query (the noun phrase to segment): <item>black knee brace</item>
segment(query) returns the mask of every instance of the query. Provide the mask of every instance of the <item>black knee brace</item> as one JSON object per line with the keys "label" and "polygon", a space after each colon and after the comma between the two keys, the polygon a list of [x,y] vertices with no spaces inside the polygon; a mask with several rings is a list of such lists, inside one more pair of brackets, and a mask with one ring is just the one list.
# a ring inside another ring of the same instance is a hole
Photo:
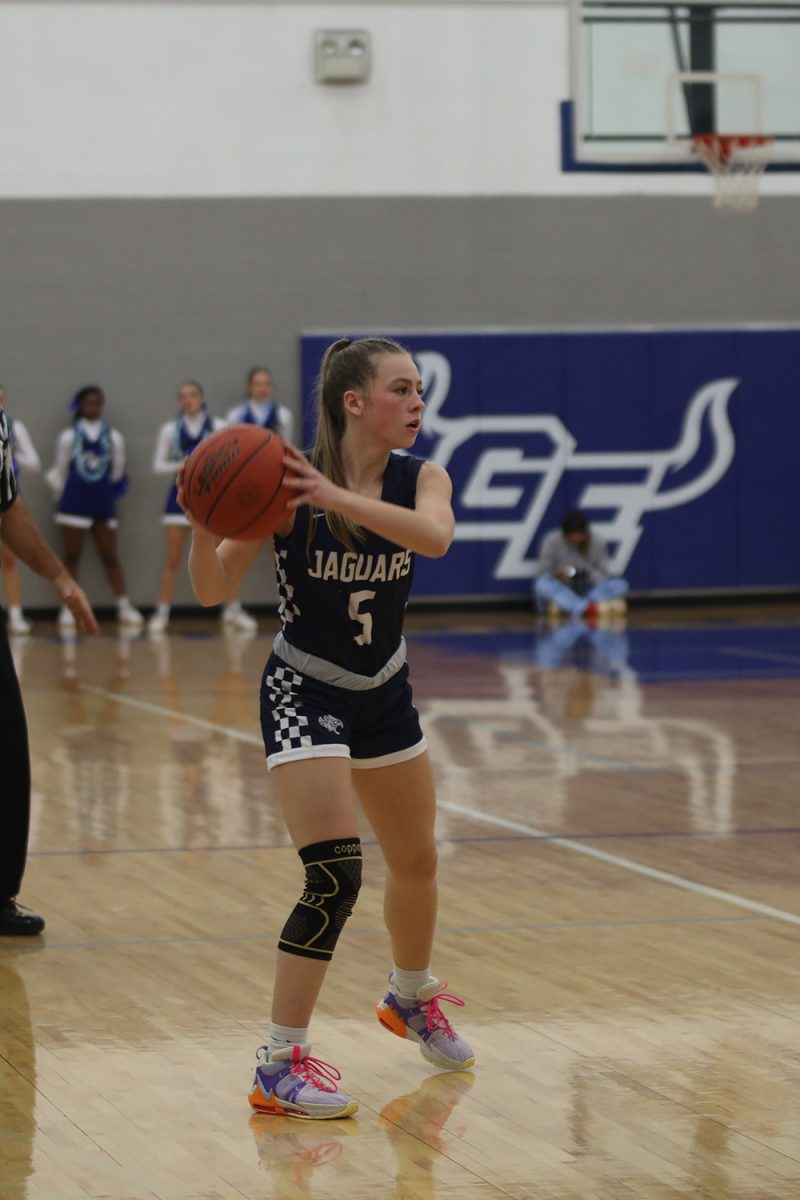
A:
{"label": "black knee brace", "polygon": [[346,840],[321,842],[302,848],[299,853],[306,870],[305,890],[286,923],[278,943],[280,949],[290,953],[321,960],[330,960],[345,922],[352,912],[361,885],[362,863],[361,843],[359,837]]}

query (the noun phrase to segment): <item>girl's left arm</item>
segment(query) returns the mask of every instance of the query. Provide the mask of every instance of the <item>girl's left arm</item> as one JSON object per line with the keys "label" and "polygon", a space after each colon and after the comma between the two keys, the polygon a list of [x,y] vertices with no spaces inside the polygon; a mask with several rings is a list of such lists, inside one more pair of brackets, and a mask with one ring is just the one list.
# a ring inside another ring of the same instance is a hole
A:
{"label": "girl's left arm", "polygon": [[294,489],[298,495],[291,506],[296,508],[306,504],[329,511],[339,512],[387,540],[423,556],[435,558],[443,556],[452,544],[455,528],[455,520],[451,506],[452,486],[448,473],[440,465],[428,462],[424,463],[418,475],[415,508],[410,509],[378,499],[373,499],[334,484],[313,466],[294,447],[288,447],[285,461],[291,472],[284,478],[284,485]]}

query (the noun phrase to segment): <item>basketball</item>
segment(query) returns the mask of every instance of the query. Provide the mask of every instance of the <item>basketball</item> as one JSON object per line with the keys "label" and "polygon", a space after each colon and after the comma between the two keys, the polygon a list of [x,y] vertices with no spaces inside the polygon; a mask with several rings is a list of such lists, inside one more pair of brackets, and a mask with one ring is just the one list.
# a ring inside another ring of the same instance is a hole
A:
{"label": "basketball", "polygon": [[218,537],[242,540],[257,540],[269,537],[287,521],[291,514],[286,505],[292,497],[291,491],[282,487],[285,474],[283,441],[279,435],[258,426],[239,424],[222,429],[206,438],[189,457],[185,470],[183,490],[188,512],[192,519]]}

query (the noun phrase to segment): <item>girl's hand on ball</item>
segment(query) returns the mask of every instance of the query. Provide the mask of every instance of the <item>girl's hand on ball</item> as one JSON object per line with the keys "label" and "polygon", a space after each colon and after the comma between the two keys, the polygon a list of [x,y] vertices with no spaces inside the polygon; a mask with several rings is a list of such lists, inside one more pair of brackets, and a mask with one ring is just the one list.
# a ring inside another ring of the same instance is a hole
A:
{"label": "girl's hand on ball", "polygon": [[284,487],[293,491],[295,495],[286,507],[294,511],[305,504],[327,511],[337,509],[341,501],[343,490],[314,467],[301,452],[287,443],[283,461],[287,469],[283,483]]}

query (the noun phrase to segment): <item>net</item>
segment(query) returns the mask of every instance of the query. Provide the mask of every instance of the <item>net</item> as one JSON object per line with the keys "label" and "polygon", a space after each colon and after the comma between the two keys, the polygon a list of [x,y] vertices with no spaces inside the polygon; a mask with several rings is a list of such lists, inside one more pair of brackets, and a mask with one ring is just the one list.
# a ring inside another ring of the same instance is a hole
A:
{"label": "net", "polygon": [[748,213],[754,211],[758,205],[758,190],[760,179],[769,162],[773,141],[772,137],[761,135],[736,135],[703,134],[692,137],[695,154],[707,168],[713,177],[715,189],[714,205],[717,210],[726,213]]}

